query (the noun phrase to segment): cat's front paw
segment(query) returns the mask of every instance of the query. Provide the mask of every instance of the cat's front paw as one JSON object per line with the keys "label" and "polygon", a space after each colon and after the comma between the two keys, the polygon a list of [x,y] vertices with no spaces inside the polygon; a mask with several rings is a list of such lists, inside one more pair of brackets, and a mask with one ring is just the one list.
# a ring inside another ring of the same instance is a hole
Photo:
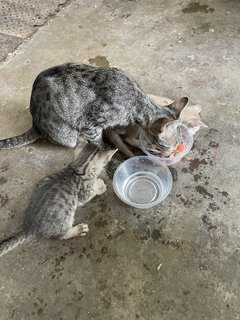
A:
{"label": "cat's front paw", "polygon": [[103,180],[101,179],[97,179],[95,186],[96,188],[96,194],[99,195],[103,194],[107,189],[107,188]]}

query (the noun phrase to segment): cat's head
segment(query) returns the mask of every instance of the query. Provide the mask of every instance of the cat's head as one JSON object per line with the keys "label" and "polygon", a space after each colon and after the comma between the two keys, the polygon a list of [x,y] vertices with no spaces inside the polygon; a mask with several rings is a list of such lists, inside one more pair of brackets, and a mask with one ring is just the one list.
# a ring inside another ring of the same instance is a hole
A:
{"label": "cat's head", "polygon": [[164,107],[163,108],[165,115],[157,119],[150,124],[149,128],[149,132],[151,136],[151,141],[153,142],[149,145],[149,149],[153,151],[162,153],[165,156],[169,156],[176,148],[181,142],[180,125],[183,121],[179,118],[181,113],[187,105],[188,101],[188,97],[183,97]]}
{"label": "cat's head", "polygon": [[96,154],[92,160],[91,166],[94,170],[96,174],[97,175],[101,173],[101,172],[111,159],[115,153],[116,153],[118,149],[104,149],[106,150],[101,150]]}

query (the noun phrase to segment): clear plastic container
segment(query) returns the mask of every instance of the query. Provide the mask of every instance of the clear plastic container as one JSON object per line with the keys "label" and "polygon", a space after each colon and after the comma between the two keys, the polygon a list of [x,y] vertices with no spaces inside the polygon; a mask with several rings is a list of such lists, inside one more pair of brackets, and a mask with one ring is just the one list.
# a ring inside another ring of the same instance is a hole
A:
{"label": "clear plastic container", "polygon": [[150,152],[146,150],[146,148],[149,143],[145,134],[143,132],[140,136],[140,146],[142,150],[146,155],[154,158],[155,159],[159,160],[163,163],[164,163],[168,166],[172,165],[180,161],[191,149],[193,145],[193,135],[189,130],[184,124],[181,124],[181,131],[183,139],[182,143],[185,143],[186,147],[186,149],[182,152],[174,156],[164,158],[153,154]]}
{"label": "clear plastic container", "polygon": [[130,205],[137,208],[146,209],[154,206],[158,204],[166,198],[172,187],[172,176],[170,171],[166,165],[153,157],[141,156],[136,156],[125,161],[116,169],[113,179],[113,187],[116,194],[121,200]]}

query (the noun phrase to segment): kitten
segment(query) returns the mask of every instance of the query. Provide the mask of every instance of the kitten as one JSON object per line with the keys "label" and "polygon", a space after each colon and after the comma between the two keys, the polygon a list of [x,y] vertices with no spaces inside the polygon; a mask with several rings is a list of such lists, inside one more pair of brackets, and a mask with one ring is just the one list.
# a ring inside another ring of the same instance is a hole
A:
{"label": "kitten", "polygon": [[[169,156],[175,149],[178,144],[182,143],[182,137],[180,127],[182,123],[186,125],[191,133],[194,134],[202,127],[207,127],[201,120],[199,114],[201,110],[201,105],[186,106],[181,111],[177,120],[163,119],[160,124],[157,120],[154,127],[153,125],[151,129],[152,131],[150,135],[148,131],[144,132],[148,137],[150,144],[149,146],[153,152],[161,152],[162,156]],[[128,145],[140,148],[140,140],[139,142],[140,135],[144,130],[139,124],[134,124],[126,127],[119,127],[105,129],[103,136],[105,140],[113,144],[123,154],[128,158],[134,156],[134,154],[130,149]],[[160,104],[170,104],[173,102],[167,98],[148,94],[153,100]],[[160,133],[157,125],[161,126],[162,130]],[[164,145],[168,145],[167,149]]]}
{"label": "kitten", "polygon": [[[188,102],[188,98],[183,98],[173,103],[163,106],[160,105],[144,93],[135,80],[119,69],[115,68],[97,68],[92,66],[81,64],[69,63],[53,67],[40,73],[36,79],[33,85],[30,103],[30,111],[32,115],[32,128],[22,135],[11,138],[0,140],[0,149],[19,147],[33,142],[42,137],[60,145],[75,148],[78,136],[82,136],[87,140],[103,147],[102,133],[104,129],[120,126],[125,127],[131,124],[138,124],[158,140],[158,134],[162,131],[166,121],[170,122],[177,119],[181,111]],[[166,148],[168,148],[167,141],[164,141],[164,135],[159,142]]]}
{"label": "kitten", "polygon": [[77,236],[85,236],[88,231],[88,225],[83,223],[73,226],[74,222],[74,217],[77,207],[83,205],[89,201],[95,196],[103,193],[107,190],[103,180],[97,178],[100,173],[116,151],[112,150],[99,151],[98,147],[92,144],[87,144],[82,151],[76,160],[60,171],[51,175],[40,182],[38,189],[31,199],[25,214],[22,226],[19,231],[12,236],[0,242],[0,257],[24,242],[36,240],[44,238],[68,239]]}

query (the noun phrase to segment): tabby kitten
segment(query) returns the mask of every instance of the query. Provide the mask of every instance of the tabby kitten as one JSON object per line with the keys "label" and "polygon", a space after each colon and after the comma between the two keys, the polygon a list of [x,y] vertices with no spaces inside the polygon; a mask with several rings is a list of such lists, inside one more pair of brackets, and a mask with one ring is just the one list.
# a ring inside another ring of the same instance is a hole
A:
{"label": "tabby kitten", "polygon": [[116,151],[112,150],[99,151],[98,147],[92,144],[87,144],[83,149],[79,157],[65,168],[58,172],[51,175],[43,180],[40,184],[38,189],[31,199],[25,214],[22,226],[19,231],[12,236],[0,242],[0,257],[24,242],[37,240],[42,238],[49,239],[47,238],[68,239],[79,235],[84,237],[88,231],[88,225],[83,223],[73,226],[74,222],[74,217],[77,207],[83,205],[89,201],[95,196],[103,193],[107,190],[103,180],[97,178],[100,173]]}
{"label": "tabby kitten", "polygon": [[[145,94],[136,82],[122,70],[115,68],[97,68],[92,66],[81,64],[68,63],[62,65],[56,66],[41,72],[36,79],[33,85],[30,103],[30,111],[32,115],[32,128],[22,135],[0,141],[0,149],[19,147],[33,142],[42,137],[60,145],[72,148],[76,146],[78,136],[82,136],[87,140],[101,146],[103,145],[102,134],[104,129],[120,126],[125,127],[129,125],[137,123],[157,140],[159,139],[159,134],[164,130],[166,121],[170,122],[178,118],[181,111],[187,103],[188,99],[184,98],[180,99],[176,102],[165,106],[161,106]],[[164,139],[164,134],[158,142],[166,148],[168,148],[168,141]],[[174,138],[177,132],[173,132]]]}

